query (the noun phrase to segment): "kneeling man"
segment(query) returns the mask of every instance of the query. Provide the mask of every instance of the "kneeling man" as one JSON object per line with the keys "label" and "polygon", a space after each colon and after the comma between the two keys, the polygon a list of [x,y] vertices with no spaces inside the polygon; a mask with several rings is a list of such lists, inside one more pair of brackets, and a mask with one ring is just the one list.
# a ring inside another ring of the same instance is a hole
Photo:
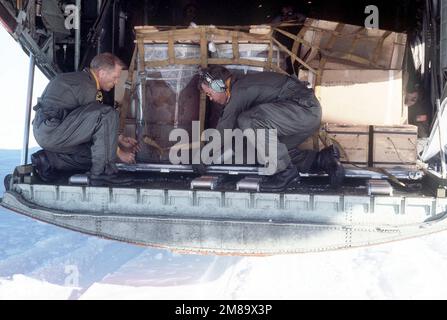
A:
{"label": "kneeling man", "polygon": [[[299,177],[299,171],[304,173],[324,171],[328,173],[333,186],[337,186],[342,183],[344,176],[344,170],[339,161],[339,152],[333,145],[319,152],[311,150],[299,150],[295,148],[320,128],[322,110],[319,102],[311,89],[294,77],[272,72],[263,72],[248,74],[244,76],[236,76],[223,66],[212,66],[202,70],[199,86],[211,100],[223,106],[223,110],[216,129],[220,131],[223,138],[225,129],[246,129],[261,130],[276,129],[277,135],[277,156],[274,160],[276,167],[274,174],[265,179],[261,185],[263,191],[279,192],[284,190],[291,182]],[[265,141],[256,141],[257,149],[261,146],[264,150],[258,151],[258,161],[263,164],[268,160],[259,158],[276,138],[267,133]]]}

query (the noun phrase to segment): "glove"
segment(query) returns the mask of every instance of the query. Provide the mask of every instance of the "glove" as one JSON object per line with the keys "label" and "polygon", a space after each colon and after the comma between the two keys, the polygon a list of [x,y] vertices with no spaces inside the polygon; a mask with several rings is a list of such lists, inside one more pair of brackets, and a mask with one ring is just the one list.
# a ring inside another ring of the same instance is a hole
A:
{"label": "glove", "polygon": [[194,173],[202,175],[206,174],[207,170],[207,166],[202,163],[198,164],[192,164],[192,168],[194,172]]}

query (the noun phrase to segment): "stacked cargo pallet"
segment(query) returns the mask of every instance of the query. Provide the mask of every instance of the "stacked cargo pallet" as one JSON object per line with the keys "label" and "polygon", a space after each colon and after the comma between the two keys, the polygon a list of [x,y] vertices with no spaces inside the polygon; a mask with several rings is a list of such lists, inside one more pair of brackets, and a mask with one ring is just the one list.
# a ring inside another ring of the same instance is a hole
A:
{"label": "stacked cargo pallet", "polygon": [[[324,127],[326,135],[340,145],[344,151],[343,163],[359,167],[373,166],[378,167],[414,167],[416,158],[416,137],[414,127],[401,128],[406,122],[407,115],[403,102],[403,78],[402,65],[407,37],[403,34],[320,20],[307,19],[298,34],[294,34],[286,28],[297,25],[229,27],[201,26],[194,28],[184,28],[143,26],[135,28],[136,36],[136,51],[133,65],[139,74],[147,71],[176,65],[205,67],[211,64],[240,67],[285,73],[283,62],[285,55],[289,55],[294,67],[294,71],[301,80],[308,81],[315,90],[323,108],[323,123],[330,123]],[[255,59],[247,57],[244,53],[250,45],[262,47],[264,59]],[[166,53],[161,57],[147,57],[148,48],[155,45],[162,45],[166,47]],[[198,115],[203,130],[205,126],[205,113],[206,97],[201,93]],[[197,53],[191,56],[179,54],[178,47],[192,45],[197,47]],[[291,39],[295,43],[289,48],[278,40],[277,35]],[[135,111],[125,113],[125,117],[135,117]],[[214,53],[209,50],[213,45],[220,49]],[[318,148],[318,144],[313,141],[311,147]],[[141,104],[147,105],[143,94]],[[140,77],[144,87],[145,77]],[[129,77],[128,82],[135,82]]]}
{"label": "stacked cargo pallet", "polygon": [[[139,73],[171,66],[199,66],[203,68],[209,65],[233,65],[248,66],[254,68],[261,68],[261,70],[285,73],[281,68],[278,57],[273,55],[279,51],[272,43],[272,27],[266,26],[226,27],[200,26],[196,28],[188,28],[153,26],[139,26],[134,28],[136,33],[136,42],[135,68]],[[243,46],[249,44],[262,45],[266,54],[266,58],[261,60],[248,58],[241,54],[244,50]],[[227,53],[223,56],[209,54],[209,43],[227,46]],[[200,94],[199,118],[203,131],[205,124],[205,114],[206,95]],[[167,54],[156,57],[147,55],[154,45],[167,45]],[[197,54],[191,56],[179,54],[179,46],[197,46]],[[141,105],[147,105],[143,95]],[[128,116],[128,112],[123,112],[123,117]],[[144,86],[145,78],[141,77]],[[122,124],[127,122],[123,119]]]}
{"label": "stacked cargo pallet", "polygon": [[399,168],[412,170],[416,168],[416,149],[417,131],[416,126],[407,126],[407,112],[404,103],[404,75],[402,69],[406,43],[406,35],[394,32],[313,19],[307,19],[298,37],[302,41],[296,42],[294,49],[298,56],[316,70],[316,74],[301,67],[299,74],[300,79],[307,82],[314,88],[323,108],[323,122],[327,124],[321,129],[327,139],[326,144],[334,142],[342,147],[343,152],[342,162],[349,167],[371,167],[391,169]]}

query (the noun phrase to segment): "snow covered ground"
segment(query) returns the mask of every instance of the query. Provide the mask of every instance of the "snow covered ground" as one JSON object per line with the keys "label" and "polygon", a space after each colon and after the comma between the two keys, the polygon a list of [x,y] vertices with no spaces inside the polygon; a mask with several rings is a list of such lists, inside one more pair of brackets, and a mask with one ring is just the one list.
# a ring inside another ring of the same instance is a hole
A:
{"label": "snow covered ground", "polygon": [[[250,257],[206,256],[177,254],[165,250],[153,249],[92,237],[33,220],[0,208],[0,299],[230,299],[447,299],[447,232],[414,239],[371,247],[320,253],[263,257]],[[20,151],[0,150],[0,180],[19,162]]]}

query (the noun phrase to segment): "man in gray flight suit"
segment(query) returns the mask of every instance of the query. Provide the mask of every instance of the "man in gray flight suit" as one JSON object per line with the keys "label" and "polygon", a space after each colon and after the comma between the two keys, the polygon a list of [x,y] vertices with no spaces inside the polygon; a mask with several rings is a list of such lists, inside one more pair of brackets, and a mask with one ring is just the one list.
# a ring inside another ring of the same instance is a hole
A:
{"label": "man in gray flight suit", "polygon": [[[291,182],[299,177],[299,172],[317,172],[324,171],[328,173],[333,186],[337,186],[342,183],[344,176],[344,170],[339,161],[339,152],[333,145],[319,152],[311,150],[297,150],[298,146],[319,129],[322,113],[320,104],[313,92],[297,79],[291,76],[270,72],[263,72],[248,74],[244,76],[236,76],[224,67],[220,66],[212,66],[201,71],[200,86],[210,99],[224,107],[216,128],[223,135],[223,129],[230,129],[276,129],[278,141],[277,146],[276,173],[270,176],[261,183],[261,191],[279,192],[284,190]],[[273,139],[271,135],[266,134],[266,144],[272,143]],[[262,141],[256,141],[258,147]],[[260,145],[266,150],[266,145]],[[258,153],[258,157],[264,153]]]}
{"label": "man in gray flight suit", "polygon": [[[110,91],[117,84],[124,64],[119,58],[109,53],[98,54],[91,62],[90,69],[77,72],[58,74],[47,86],[34,109],[36,114],[33,124],[33,130],[36,141],[43,149],[31,156],[33,165],[41,179],[45,181],[51,181],[55,179],[58,171],[88,171],[91,180],[101,180],[113,182],[115,175],[118,171],[115,163],[117,154],[121,161],[129,163],[134,162],[134,154],[138,147],[136,140],[118,134],[119,118],[118,113],[113,107],[103,104],[102,91]],[[121,148],[117,150],[118,143]]]}

